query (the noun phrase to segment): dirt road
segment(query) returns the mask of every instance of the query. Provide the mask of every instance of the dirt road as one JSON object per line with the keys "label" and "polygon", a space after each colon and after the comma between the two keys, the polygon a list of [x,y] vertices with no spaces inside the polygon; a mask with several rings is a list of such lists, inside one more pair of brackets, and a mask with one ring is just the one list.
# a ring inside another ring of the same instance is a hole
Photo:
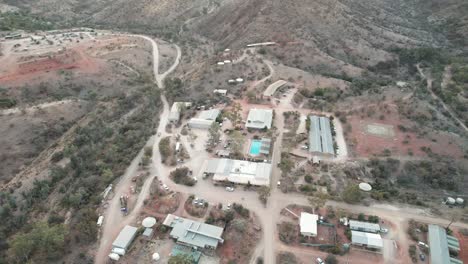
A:
{"label": "dirt road", "polygon": [[[119,197],[128,193],[132,184],[131,179],[138,170],[138,165],[143,154],[143,148],[132,162],[118,183],[114,190],[114,198],[109,202],[109,206],[104,215],[104,221],[101,240],[98,251],[95,256],[95,263],[105,263],[110,252],[112,242],[124,226],[133,222],[138,215],[142,207],[144,201],[149,194],[151,184],[158,173],[156,168],[152,166],[150,175],[145,181],[130,214],[124,217],[120,210],[120,204]],[[177,57],[173,65],[165,73],[159,74],[158,70],[159,62],[159,56],[158,47],[155,41],[149,37],[138,35],[128,35],[130,36],[142,38],[152,43],[153,63],[153,70],[155,77],[155,81],[161,90],[163,87],[163,82],[165,77],[176,68],[180,60],[181,55],[180,50],[177,46]],[[163,110],[160,116],[160,121],[157,129],[156,134],[160,133],[165,136],[165,129],[169,113],[169,105],[163,93],[161,99],[163,103]],[[161,164],[159,153],[156,148],[161,137],[153,136],[148,140],[146,146],[153,146],[153,164]]]}

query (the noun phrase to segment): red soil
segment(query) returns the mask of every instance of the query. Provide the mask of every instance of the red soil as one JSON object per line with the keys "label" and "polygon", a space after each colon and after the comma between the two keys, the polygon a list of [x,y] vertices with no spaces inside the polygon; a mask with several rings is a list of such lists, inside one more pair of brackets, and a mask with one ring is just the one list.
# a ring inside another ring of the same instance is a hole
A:
{"label": "red soil", "polygon": [[[348,123],[352,126],[352,131],[348,134],[347,139],[348,143],[355,154],[361,157],[367,157],[382,154],[384,149],[389,149],[393,155],[409,156],[408,153],[410,149],[414,156],[421,157],[428,156],[425,152],[421,150],[422,146],[431,148],[432,152],[439,154],[458,158],[463,157],[463,153],[454,137],[448,134],[439,133],[425,136],[421,139],[416,133],[399,131],[398,125],[410,127],[410,121],[405,120],[401,120],[396,110],[391,110],[390,113],[386,113],[384,119],[380,120],[376,118],[370,118],[357,115],[348,116]],[[366,124],[376,123],[393,126],[394,137],[384,137],[368,134],[366,130]],[[406,139],[407,143],[403,143]]]}

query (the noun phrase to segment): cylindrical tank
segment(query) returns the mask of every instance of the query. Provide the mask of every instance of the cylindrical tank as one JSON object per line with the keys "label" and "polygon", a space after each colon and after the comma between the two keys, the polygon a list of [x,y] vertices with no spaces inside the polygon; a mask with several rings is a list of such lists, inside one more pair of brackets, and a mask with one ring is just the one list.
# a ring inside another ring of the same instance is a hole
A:
{"label": "cylindrical tank", "polygon": [[464,203],[464,199],[460,198],[457,198],[456,201],[457,204],[462,205]]}
{"label": "cylindrical tank", "polygon": [[450,197],[449,196],[446,200],[446,204],[450,204],[451,205],[455,204],[455,202],[456,202],[454,198]]}
{"label": "cylindrical tank", "polygon": [[112,251],[112,253],[115,253],[119,255],[124,256],[126,252],[125,251],[124,249],[120,248],[113,248]]}
{"label": "cylindrical tank", "polygon": [[156,262],[160,260],[160,256],[159,253],[154,253],[152,256],[152,260]]}
{"label": "cylindrical tank", "polygon": [[121,258],[120,257],[118,254],[114,253],[111,253],[108,255],[110,259],[117,261]]}

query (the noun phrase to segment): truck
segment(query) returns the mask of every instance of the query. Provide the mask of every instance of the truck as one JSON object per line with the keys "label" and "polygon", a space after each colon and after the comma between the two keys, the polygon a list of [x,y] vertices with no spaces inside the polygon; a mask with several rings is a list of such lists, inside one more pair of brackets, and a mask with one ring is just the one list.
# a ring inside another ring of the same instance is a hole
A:
{"label": "truck", "polygon": [[128,197],[126,196],[122,196],[120,197],[121,211],[125,214],[129,213],[128,212],[127,203]]}

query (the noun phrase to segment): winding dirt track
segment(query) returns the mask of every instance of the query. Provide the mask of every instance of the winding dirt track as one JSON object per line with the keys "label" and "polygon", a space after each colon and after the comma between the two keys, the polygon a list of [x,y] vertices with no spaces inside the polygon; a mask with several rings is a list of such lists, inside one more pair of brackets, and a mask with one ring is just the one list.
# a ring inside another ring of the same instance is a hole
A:
{"label": "winding dirt track", "polygon": [[[151,175],[145,181],[130,214],[124,217],[120,211],[120,204],[119,197],[128,193],[132,184],[131,178],[138,171],[138,164],[142,157],[143,153],[143,148],[133,160],[122,176],[114,190],[114,195],[113,199],[109,201],[109,205],[104,214],[104,220],[100,243],[95,256],[95,263],[106,263],[107,256],[110,252],[112,246],[112,242],[124,226],[133,222],[136,218],[142,208],[145,198],[149,195],[151,183],[157,175],[157,171],[153,167]],[[179,47],[175,45],[177,52],[177,57],[174,63],[166,72],[159,74],[159,53],[157,43],[151,38],[147,36],[137,35],[124,35],[128,37],[133,37],[142,38],[148,41],[152,44],[153,63],[153,71],[155,78],[155,82],[159,89],[163,89],[164,82],[164,78],[174,70],[179,64],[181,55],[181,51]],[[165,128],[169,113],[169,105],[163,93],[162,92],[161,97],[163,104],[163,111],[160,116],[160,121],[156,133],[160,133],[165,136]],[[159,153],[157,152],[156,147],[161,137],[157,138],[153,135],[148,141],[146,146],[153,146],[153,163],[160,163]]]}

